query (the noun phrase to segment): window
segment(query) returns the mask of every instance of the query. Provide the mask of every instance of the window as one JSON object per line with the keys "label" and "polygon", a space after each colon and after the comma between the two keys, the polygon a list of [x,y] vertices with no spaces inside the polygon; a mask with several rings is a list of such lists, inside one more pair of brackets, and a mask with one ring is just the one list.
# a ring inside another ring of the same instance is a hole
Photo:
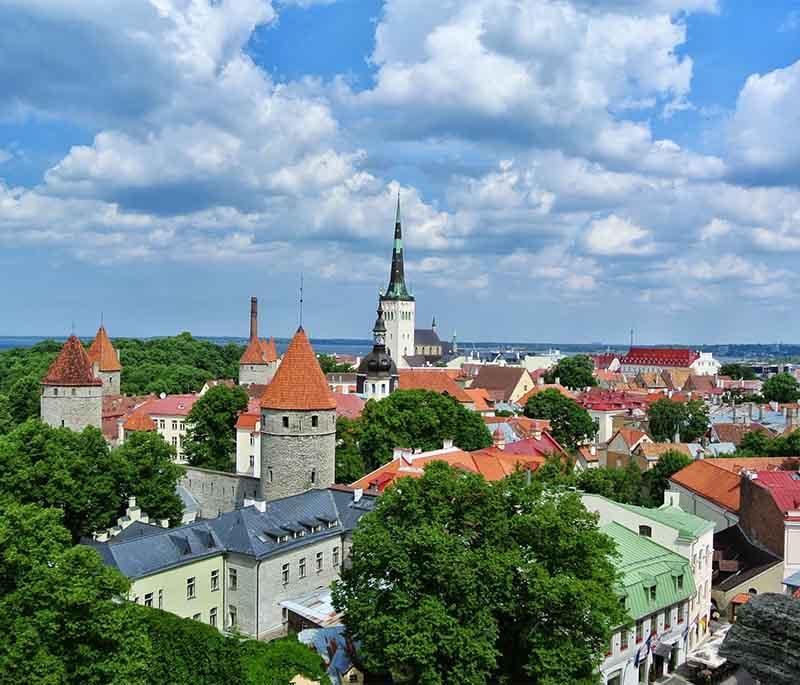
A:
{"label": "window", "polygon": [[684,622],[684,604],[679,604],[677,608],[677,620],[678,624],[680,624]]}
{"label": "window", "polygon": [[290,564],[286,563],[282,565],[282,582],[284,585],[288,584],[289,580],[289,565]]}
{"label": "window", "polygon": [[274,470],[270,469],[268,471],[268,482],[271,483],[273,482],[273,471]]}
{"label": "window", "polygon": [[186,595],[187,599],[191,599],[195,598],[195,577],[189,577],[186,582]]}
{"label": "window", "polygon": [[639,535],[645,537],[652,538],[652,530],[650,526],[646,525],[639,525]]}
{"label": "window", "polygon": [[213,627],[217,627],[217,607],[212,607],[209,612],[209,625]]}
{"label": "window", "polygon": [[182,421],[180,423],[180,429],[181,431],[185,430],[185,423],[186,422]]}
{"label": "window", "polygon": [[171,443],[173,447],[177,447],[178,442],[177,437],[178,436],[173,436],[171,439]]}
{"label": "window", "polygon": [[317,428],[319,425],[319,418],[316,414],[311,417],[311,423],[313,428]]}
{"label": "window", "polygon": [[255,459],[254,455],[250,455],[249,458],[249,468],[251,472],[254,471]]}
{"label": "window", "polygon": [[150,593],[146,593],[144,596],[144,606],[151,607],[153,606],[153,594],[152,592]]}
{"label": "window", "polygon": [[637,644],[643,642],[643,621],[637,621],[635,631],[635,641]]}
{"label": "window", "polygon": [[318,573],[322,572],[323,568],[324,557],[323,556],[323,552],[318,552],[316,555],[316,565],[317,573]]}
{"label": "window", "polygon": [[229,578],[229,590],[238,590],[238,584],[237,569],[230,569],[228,574]]}
{"label": "window", "polygon": [[683,579],[683,575],[682,574],[677,576],[675,580],[676,584],[676,589],[681,590],[683,589],[684,583]]}
{"label": "window", "polygon": [[73,388],[71,390],[71,395],[74,396],[77,394],[76,390],[77,389]]}
{"label": "window", "polygon": [[236,606],[230,604],[229,609],[229,628],[233,629],[237,627],[238,623],[238,612]]}
{"label": "window", "polygon": [[216,569],[211,571],[210,586],[211,591],[217,591],[219,588],[219,570]]}
{"label": "window", "polygon": [[282,419],[282,424],[284,428],[288,428],[289,426],[289,417],[287,416],[283,416]]}
{"label": "window", "polygon": [[629,645],[629,632],[627,628],[623,628],[620,634],[620,650],[626,650]]}
{"label": "window", "polygon": [[654,585],[649,588],[649,595],[650,601],[656,601],[657,589],[655,585]]}
{"label": "window", "polygon": [[161,609],[163,608],[163,589],[159,589],[158,592],[158,608]]}
{"label": "window", "polygon": [[164,419],[160,419],[159,422],[159,426],[161,429],[165,429],[166,427],[166,420]]}
{"label": "window", "polygon": [[250,446],[254,446],[255,444],[255,438],[252,434],[249,439],[250,441]]}
{"label": "window", "polygon": [[663,614],[663,626],[665,630],[671,628],[671,608],[667,608]]}
{"label": "window", "polygon": [[748,594],[753,595],[753,596],[758,594],[758,590],[756,588],[752,588],[752,587],[748,589]]}
{"label": "window", "polygon": [[177,420],[173,420],[172,423],[172,429],[173,431],[177,431],[178,429],[178,422]]}
{"label": "window", "polygon": [[334,567],[338,567],[339,565],[339,548],[338,546],[333,549],[332,556],[332,562]]}
{"label": "window", "polygon": [[298,574],[301,579],[306,577],[306,561],[305,556],[299,560],[298,565]]}
{"label": "window", "polygon": [[200,621],[201,619],[201,613],[197,613],[192,616],[193,620]]}
{"label": "window", "polygon": [[348,682],[351,683],[358,683],[359,677],[360,676],[356,673],[352,673],[349,675]]}
{"label": "window", "polygon": [[284,624],[288,622],[288,610],[286,607],[282,607],[282,621]]}
{"label": "window", "polygon": [[312,469],[311,474],[311,482],[313,485],[316,481],[316,470],[314,469]]}
{"label": "window", "polygon": [[54,388],[53,391],[53,396],[58,396],[58,388]]}

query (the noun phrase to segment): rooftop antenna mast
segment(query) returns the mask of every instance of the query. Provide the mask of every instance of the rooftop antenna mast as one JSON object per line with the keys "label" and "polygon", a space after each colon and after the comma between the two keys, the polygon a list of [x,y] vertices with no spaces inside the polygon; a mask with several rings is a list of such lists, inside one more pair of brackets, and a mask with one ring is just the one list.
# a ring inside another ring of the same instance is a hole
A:
{"label": "rooftop antenna mast", "polygon": [[634,330],[632,327],[630,330],[630,347],[632,348],[634,345]]}
{"label": "rooftop antenna mast", "polygon": [[303,290],[304,286],[303,279],[303,274],[301,271],[300,278],[299,301],[299,325],[302,329],[303,323]]}

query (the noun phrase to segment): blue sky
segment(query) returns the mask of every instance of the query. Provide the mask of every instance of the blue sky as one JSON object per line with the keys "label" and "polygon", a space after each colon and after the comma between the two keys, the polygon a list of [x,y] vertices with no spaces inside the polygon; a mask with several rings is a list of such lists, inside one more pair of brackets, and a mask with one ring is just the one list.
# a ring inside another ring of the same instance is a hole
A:
{"label": "blue sky", "polygon": [[102,312],[111,335],[246,334],[249,295],[261,298],[262,333],[286,336],[296,327],[298,274],[305,275],[307,329],[318,337],[369,337],[376,294],[388,278],[394,196],[402,194],[408,270],[422,326],[435,314],[443,333],[469,339],[624,342],[630,327],[646,342],[800,341],[800,322],[792,315],[799,285],[795,274],[800,238],[800,2],[746,3],[721,0],[353,0],[5,0],[0,13],[0,335],[65,334],[74,320],[77,332],[92,333]]}

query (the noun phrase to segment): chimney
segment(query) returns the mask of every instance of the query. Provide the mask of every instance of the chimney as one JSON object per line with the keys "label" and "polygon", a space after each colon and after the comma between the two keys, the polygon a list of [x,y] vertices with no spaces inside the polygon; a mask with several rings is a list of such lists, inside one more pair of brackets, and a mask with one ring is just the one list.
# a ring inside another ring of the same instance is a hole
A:
{"label": "chimney", "polygon": [[596,444],[591,444],[589,449],[591,457],[592,456],[596,456],[597,452]]}
{"label": "chimney", "polygon": [[169,519],[165,518],[163,519],[158,519],[158,525],[163,528],[169,528]]}
{"label": "chimney", "polygon": [[250,338],[252,339],[257,337],[258,333],[258,327],[257,322],[258,312],[257,297],[251,297],[250,318]]}
{"label": "chimney", "polygon": [[505,437],[502,430],[499,426],[493,433],[493,445],[498,449],[503,450],[505,446]]}
{"label": "chimney", "polygon": [[542,439],[542,432],[541,428],[537,427],[535,427],[532,432],[532,435],[534,439],[538,441]]}
{"label": "chimney", "polygon": [[453,440],[451,439],[446,439],[444,440],[443,441],[443,449],[452,449],[453,447]]}
{"label": "chimney", "polygon": [[128,499],[128,508],[131,509],[135,509],[136,507],[136,497],[131,495]]}
{"label": "chimney", "polygon": [[664,506],[671,507],[675,507],[680,508],[680,494],[677,492],[673,492],[669,490],[664,490]]}
{"label": "chimney", "polygon": [[358,503],[361,499],[363,495],[363,489],[359,488],[355,488],[353,491],[353,501],[354,503]]}

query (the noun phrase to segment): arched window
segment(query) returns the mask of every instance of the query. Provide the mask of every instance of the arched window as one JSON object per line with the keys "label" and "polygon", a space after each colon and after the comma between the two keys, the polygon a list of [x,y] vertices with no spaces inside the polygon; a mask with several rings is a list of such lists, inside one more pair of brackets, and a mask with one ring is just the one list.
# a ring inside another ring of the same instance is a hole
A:
{"label": "arched window", "polygon": [[758,590],[756,588],[752,588],[752,587],[748,589],[748,594],[752,595],[754,596],[758,594]]}

